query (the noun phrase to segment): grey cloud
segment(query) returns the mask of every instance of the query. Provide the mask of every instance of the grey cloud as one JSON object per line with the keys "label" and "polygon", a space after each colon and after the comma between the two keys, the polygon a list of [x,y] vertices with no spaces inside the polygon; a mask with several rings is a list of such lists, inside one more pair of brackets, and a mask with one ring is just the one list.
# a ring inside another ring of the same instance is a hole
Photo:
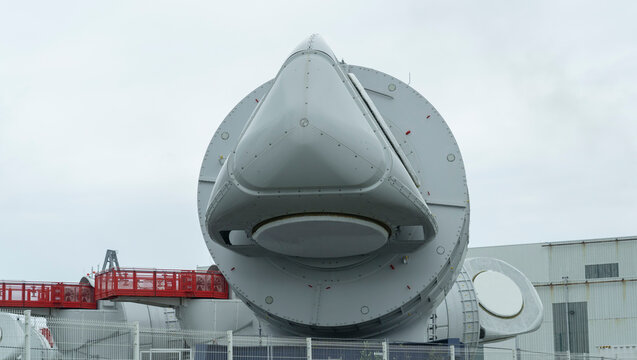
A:
{"label": "grey cloud", "polygon": [[0,278],[61,281],[75,281],[101,259],[106,248],[119,248],[122,265],[187,269],[212,261],[200,235],[195,203],[197,174],[206,146],[220,121],[247,92],[273,77],[289,51],[309,33],[320,32],[338,55],[350,63],[372,67],[406,80],[433,103],[449,123],[464,154],[472,203],[471,244],[475,246],[636,234],[637,124],[634,120],[637,76],[637,52],[633,39],[637,26],[632,18],[636,5],[628,1],[602,4],[582,1],[514,3],[505,1],[438,3],[335,2],[285,3],[276,1],[247,4],[110,2],[106,3],[5,2],[0,5],[0,246]]}

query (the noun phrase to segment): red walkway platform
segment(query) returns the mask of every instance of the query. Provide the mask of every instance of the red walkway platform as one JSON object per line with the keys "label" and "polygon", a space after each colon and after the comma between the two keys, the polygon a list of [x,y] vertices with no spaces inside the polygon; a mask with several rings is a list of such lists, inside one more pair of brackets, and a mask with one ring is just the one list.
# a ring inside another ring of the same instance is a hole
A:
{"label": "red walkway platform", "polygon": [[92,309],[96,309],[96,303],[93,286],[80,284],[37,282],[8,282],[0,281],[0,307],[44,308],[61,308]]}
{"label": "red walkway platform", "polygon": [[211,272],[201,271],[171,270],[121,269],[115,269],[108,272],[97,274],[95,280],[95,296],[98,300],[115,298],[119,296],[150,297],[208,298],[223,299],[228,299],[228,285],[222,274],[216,271]]}
{"label": "red walkway platform", "polygon": [[114,299],[121,297],[205,298],[227,299],[229,294],[228,284],[222,274],[217,271],[157,270],[133,269],[115,269],[110,271],[97,274],[95,278],[95,288],[87,284],[0,281],[0,307],[97,309],[97,300]]}

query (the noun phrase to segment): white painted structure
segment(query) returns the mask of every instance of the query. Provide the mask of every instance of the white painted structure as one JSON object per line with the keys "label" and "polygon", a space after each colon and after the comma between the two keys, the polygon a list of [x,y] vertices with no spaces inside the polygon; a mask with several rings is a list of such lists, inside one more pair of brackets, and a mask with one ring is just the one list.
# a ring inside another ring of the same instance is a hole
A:
{"label": "white painted structure", "polygon": [[[198,207],[201,229],[211,255],[237,297],[276,332],[293,335],[343,338],[380,337],[401,341],[424,342],[428,319],[452,288],[462,269],[469,233],[469,198],[461,152],[448,126],[436,109],[410,86],[381,71],[340,62],[320,36],[312,35],[293,50],[274,79],[253,90],[227,115],[212,138],[203,161],[199,178]],[[518,309],[505,319],[486,312],[479,317],[492,325],[478,326],[476,296],[470,296],[471,307],[460,297],[454,304],[465,317],[456,319],[464,329],[456,335],[473,341],[483,327],[486,339],[498,339],[533,330],[539,323],[542,308],[532,287],[515,269],[504,275],[499,269],[510,269],[496,262],[476,261],[483,271],[493,270],[501,281],[521,287],[512,306]],[[499,290],[483,284],[482,297],[498,298]],[[520,302],[522,296],[529,304],[523,312]],[[488,306],[502,308],[491,300]]]}
{"label": "white painted structure", "polygon": [[499,317],[507,318],[515,316],[523,310],[524,303],[520,289],[513,280],[501,273],[493,270],[488,270],[478,274],[474,279],[474,285],[480,305],[488,312]]}

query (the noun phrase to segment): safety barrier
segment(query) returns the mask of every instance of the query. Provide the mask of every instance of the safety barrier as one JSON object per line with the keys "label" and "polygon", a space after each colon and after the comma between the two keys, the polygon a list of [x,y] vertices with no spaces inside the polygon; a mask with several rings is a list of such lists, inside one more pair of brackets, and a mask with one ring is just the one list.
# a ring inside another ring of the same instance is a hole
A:
{"label": "safety barrier", "polygon": [[228,284],[222,274],[216,271],[160,270],[128,269],[116,269],[95,276],[95,288],[87,284],[74,284],[58,282],[34,282],[0,281],[0,307],[33,308],[52,308],[97,309],[97,300],[110,299],[120,296],[147,297],[174,297],[227,299],[229,294]]}
{"label": "safety barrier", "polygon": [[97,274],[95,278],[95,296],[97,300],[110,299],[120,296],[149,297],[172,297],[228,299],[228,285],[222,274],[216,271],[203,271],[140,269],[114,269],[107,272]]}
{"label": "safety barrier", "polygon": [[80,284],[37,282],[10,282],[0,281],[0,307],[42,308],[64,308],[87,309],[96,309],[96,304],[93,287],[87,284]]}
{"label": "safety barrier", "polygon": [[[351,360],[598,360],[635,359],[635,356],[603,357],[597,354],[575,354],[534,352],[526,350],[485,346],[469,345],[401,343],[372,339],[363,340],[357,339],[342,340],[293,337],[248,336],[236,334],[230,331],[201,331],[178,329],[140,327],[138,323],[113,322],[63,319],[52,317],[34,317],[28,309],[23,315],[12,314],[17,327],[5,326],[0,344],[0,359],[21,360],[55,360],[100,359],[123,360],[318,360],[330,359]],[[51,336],[43,340],[43,335],[45,328]]]}

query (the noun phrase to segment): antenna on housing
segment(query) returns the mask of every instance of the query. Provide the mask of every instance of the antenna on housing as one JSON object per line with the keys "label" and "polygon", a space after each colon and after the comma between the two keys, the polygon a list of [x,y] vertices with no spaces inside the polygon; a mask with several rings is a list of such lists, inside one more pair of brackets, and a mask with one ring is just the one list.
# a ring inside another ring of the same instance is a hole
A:
{"label": "antenna on housing", "polygon": [[112,271],[110,270],[115,269],[119,270],[120,267],[119,264],[117,256],[117,251],[108,249],[105,256],[101,272]]}

